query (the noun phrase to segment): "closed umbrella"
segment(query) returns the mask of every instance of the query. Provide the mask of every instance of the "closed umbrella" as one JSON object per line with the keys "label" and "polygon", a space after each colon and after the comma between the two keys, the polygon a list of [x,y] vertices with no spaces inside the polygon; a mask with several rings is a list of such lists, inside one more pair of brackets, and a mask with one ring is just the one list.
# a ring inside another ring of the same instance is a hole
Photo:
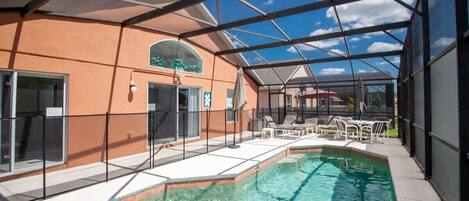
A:
{"label": "closed umbrella", "polygon": [[234,127],[235,131],[233,135],[233,144],[228,147],[232,148],[236,148],[240,147],[235,144],[236,125],[236,113],[241,110],[241,117],[240,115],[241,125],[241,133],[242,131],[242,115],[243,107],[246,105],[247,101],[246,93],[245,89],[244,74],[242,68],[239,68],[235,85],[235,87],[232,102],[233,110],[235,113],[235,118]]}
{"label": "closed umbrella", "polygon": [[359,79],[358,82],[358,89],[357,100],[359,104],[359,109],[360,115],[364,113],[366,110],[366,106],[367,108],[365,101],[365,88],[362,79]]}
{"label": "closed umbrella", "polygon": [[234,112],[235,111],[242,110],[245,105],[246,105],[247,101],[246,93],[245,89],[244,74],[242,68],[239,68],[235,85],[235,87],[232,102]]}

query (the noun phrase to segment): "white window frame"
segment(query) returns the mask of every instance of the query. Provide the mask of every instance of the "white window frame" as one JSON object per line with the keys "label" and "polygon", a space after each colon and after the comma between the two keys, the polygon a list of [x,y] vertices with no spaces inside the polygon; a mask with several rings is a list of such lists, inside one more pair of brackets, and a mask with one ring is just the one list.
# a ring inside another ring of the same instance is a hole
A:
{"label": "white window frame", "polygon": [[[182,41],[171,39],[163,39],[149,45],[148,48],[148,55],[147,60],[149,67],[154,68],[163,69],[167,71],[174,72],[174,71],[184,73],[190,74],[199,75],[199,76],[204,74],[204,64],[205,62],[203,58],[199,52],[189,44],[184,41]],[[164,67],[155,65],[151,65],[150,61],[151,55],[151,48],[152,46],[165,41],[175,41],[181,43],[185,45],[194,52],[195,55],[200,59],[201,63],[201,71],[198,73],[194,72],[190,72],[182,70],[178,70]]]}

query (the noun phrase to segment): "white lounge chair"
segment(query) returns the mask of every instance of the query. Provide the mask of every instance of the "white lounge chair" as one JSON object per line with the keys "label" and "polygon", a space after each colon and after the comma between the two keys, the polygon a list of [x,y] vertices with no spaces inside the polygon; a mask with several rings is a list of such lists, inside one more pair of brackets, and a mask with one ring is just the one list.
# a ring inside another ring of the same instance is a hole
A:
{"label": "white lounge chair", "polygon": [[306,133],[306,134],[310,134],[317,133],[318,132],[317,128],[318,124],[318,118],[306,118],[304,124],[302,124]]}
{"label": "white lounge chair", "polygon": [[312,134],[317,133],[317,127],[318,119],[316,118],[306,118],[303,124],[293,124],[293,127],[296,127],[297,129],[303,131],[299,134],[301,135],[308,134]]}
{"label": "white lounge chair", "polygon": [[324,135],[325,130],[337,130],[337,124],[336,126],[335,120],[339,118],[332,116],[334,115],[329,115],[327,121],[326,120],[325,124],[319,125],[318,124],[316,128],[318,133],[319,132],[322,135]]}
{"label": "white lounge chair", "polygon": [[[263,117],[267,124],[267,127],[271,129],[274,133],[272,134],[275,136],[278,130],[279,131],[280,131],[282,137],[289,136],[292,132],[295,133],[301,132],[301,128],[300,128],[297,126],[292,125],[296,120],[296,116],[292,115],[287,115],[284,120],[283,124],[279,125],[276,124],[271,116],[265,116]],[[299,137],[302,134],[298,134]]]}

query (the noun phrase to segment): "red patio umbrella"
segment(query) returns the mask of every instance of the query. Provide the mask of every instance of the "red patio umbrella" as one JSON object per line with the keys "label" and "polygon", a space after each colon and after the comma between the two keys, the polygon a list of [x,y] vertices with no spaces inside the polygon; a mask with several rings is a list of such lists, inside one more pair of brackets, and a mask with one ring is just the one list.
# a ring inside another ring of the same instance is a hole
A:
{"label": "red patio umbrella", "polygon": [[322,90],[318,90],[316,94],[316,90],[312,90],[307,92],[303,95],[304,98],[311,99],[321,99],[325,98],[334,97],[337,95],[335,92],[329,92]]}

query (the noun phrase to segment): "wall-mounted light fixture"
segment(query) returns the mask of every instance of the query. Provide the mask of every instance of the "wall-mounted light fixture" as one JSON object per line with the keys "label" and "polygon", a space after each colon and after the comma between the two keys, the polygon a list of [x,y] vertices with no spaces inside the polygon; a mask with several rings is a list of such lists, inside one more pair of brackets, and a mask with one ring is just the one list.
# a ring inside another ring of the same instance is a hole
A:
{"label": "wall-mounted light fixture", "polygon": [[132,76],[134,71],[133,70],[130,74],[130,84],[129,88],[132,93],[135,93],[138,89],[136,84],[134,80],[133,82],[133,76]]}
{"label": "wall-mounted light fixture", "polygon": [[133,93],[135,93],[138,89],[136,84],[132,79],[130,82],[130,91]]}

